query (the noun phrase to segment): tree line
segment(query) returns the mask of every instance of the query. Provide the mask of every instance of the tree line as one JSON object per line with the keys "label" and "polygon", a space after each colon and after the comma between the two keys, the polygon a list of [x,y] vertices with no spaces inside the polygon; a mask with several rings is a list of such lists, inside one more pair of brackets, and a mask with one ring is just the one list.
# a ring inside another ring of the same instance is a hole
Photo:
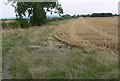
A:
{"label": "tree line", "polygon": [[85,17],[107,17],[120,16],[120,15],[116,14],[108,13],[91,13],[93,14],[81,15],[72,15],[72,16],[68,14],[60,16],[63,18],[67,18],[65,19],[70,18]]}
{"label": "tree line", "polygon": [[[48,19],[47,21],[47,14],[48,12],[52,14],[55,13],[59,14],[60,18],[52,19],[54,20],[58,20],[56,19],[60,20],[72,18],[83,17],[110,17],[115,16],[111,13],[94,13],[90,15],[89,14],[87,15],[74,15],[72,16],[68,14],[64,15],[60,15],[64,13],[64,12],[61,5],[58,1],[54,2],[31,2],[33,3],[29,2],[20,2],[14,1],[13,3],[12,1],[12,6],[14,7],[16,15],[16,21],[12,23],[9,23],[9,25],[6,25],[5,22],[1,24],[3,25],[1,26],[11,26],[13,28],[17,28],[13,26],[15,25],[16,26],[20,26],[20,28],[27,28],[31,26],[40,26],[47,23]],[[24,19],[25,16],[26,18],[26,16],[30,19]]]}
{"label": "tree line", "polygon": [[91,13],[93,14],[81,15],[83,17],[109,17],[118,16],[120,15],[109,13]]}

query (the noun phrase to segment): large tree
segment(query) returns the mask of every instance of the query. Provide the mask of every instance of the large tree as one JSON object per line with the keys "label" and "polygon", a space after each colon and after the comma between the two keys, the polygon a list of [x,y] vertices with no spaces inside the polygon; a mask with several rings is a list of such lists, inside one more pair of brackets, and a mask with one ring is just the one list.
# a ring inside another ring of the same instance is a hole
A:
{"label": "large tree", "polygon": [[61,6],[58,2],[59,1],[55,2],[17,2],[15,6],[13,7],[15,7],[16,17],[20,19],[24,17],[24,16],[28,16],[30,19],[31,26],[32,25],[38,25],[38,26],[46,23],[46,17],[47,19],[46,14],[48,12],[50,12],[52,15],[52,13],[56,13],[60,15],[61,14],[63,14],[63,10]]}

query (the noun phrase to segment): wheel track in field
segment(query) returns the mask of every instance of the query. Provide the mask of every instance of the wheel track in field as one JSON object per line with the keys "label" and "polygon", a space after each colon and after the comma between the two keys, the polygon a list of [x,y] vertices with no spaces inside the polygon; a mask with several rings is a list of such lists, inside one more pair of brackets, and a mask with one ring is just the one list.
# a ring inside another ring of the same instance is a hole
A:
{"label": "wheel track in field", "polygon": [[113,34],[112,36],[100,30],[95,28],[95,27],[91,25],[86,23],[84,18],[83,20],[82,18],[82,21],[84,24],[92,29],[103,36],[104,37],[109,38],[114,40],[115,42],[116,38],[115,40],[112,38],[114,38]]}
{"label": "wheel track in field", "polygon": [[[98,34],[104,37],[104,38],[111,39],[114,41],[117,41],[117,37],[116,39],[113,35],[110,35],[107,33],[103,31],[101,31],[101,30],[96,28],[88,23],[86,23],[88,22],[84,20],[86,19],[80,18],[76,20],[69,23],[67,24],[70,24],[68,28],[68,31],[67,32],[63,31],[63,32],[56,31],[56,33],[54,33],[54,37],[60,41],[68,44],[71,45],[79,47],[82,47],[79,45],[81,45],[80,41],[82,41],[82,44],[88,46],[92,46],[90,47],[96,48],[96,46],[92,44],[91,43],[89,40],[81,40],[81,39],[80,35],[78,40],[78,35],[76,34],[78,29],[77,29],[76,25],[80,25],[84,26],[88,28],[97,34]],[[60,27],[56,30],[59,30],[63,27]],[[70,39],[74,40],[74,42],[70,42],[72,41]],[[66,33],[68,34],[63,34]],[[64,26],[63,28],[65,28]]]}
{"label": "wheel track in field", "polygon": [[[66,43],[70,45],[79,47],[83,47],[83,45],[86,47],[90,46],[90,45],[94,48],[96,48],[94,44],[93,46],[89,41],[89,40],[86,41],[78,39],[76,32],[77,29],[75,28],[76,22],[78,25],[78,22],[82,19],[78,19],[76,20],[73,22],[74,21],[71,22],[68,30],[69,30],[69,32],[65,32],[69,34],[63,35],[65,33],[61,32],[56,31],[56,33],[54,35],[55,38],[64,43]],[[74,40],[74,42],[70,42],[70,39],[69,42],[67,38],[69,38],[73,40]],[[82,43],[80,46],[81,41]],[[59,29],[60,28],[56,29],[59,30]],[[62,33],[62,35],[60,34]],[[80,37],[79,36],[79,38],[80,38]],[[64,38],[65,38],[65,39],[64,40]],[[81,37],[81,39],[82,39],[82,38]],[[76,43],[75,44],[75,42],[76,42]]]}

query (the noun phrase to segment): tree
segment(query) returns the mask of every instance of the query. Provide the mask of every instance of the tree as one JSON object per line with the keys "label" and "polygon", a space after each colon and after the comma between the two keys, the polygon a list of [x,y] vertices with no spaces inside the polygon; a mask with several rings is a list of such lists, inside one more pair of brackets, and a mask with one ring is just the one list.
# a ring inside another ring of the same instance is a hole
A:
{"label": "tree", "polygon": [[[39,26],[46,23],[46,18],[47,20],[46,13],[49,12],[52,14],[54,9],[54,13],[56,13],[60,15],[63,14],[63,10],[61,6],[58,2],[17,2],[15,6],[14,5],[17,19],[23,19],[24,16],[28,16],[30,19],[30,24],[33,25],[38,25]],[[15,3],[14,1],[13,5]]]}
{"label": "tree", "polygon": [[76,18],[76,17],[75,13],[72,17],[71,15],[71,18]]}
{"label": "tree", "polygon": [[62,17],[68,19],[66,18],[70,18],[70,15],[68,14],[64,15],[62,15]]}
{"label": "tree", "polygon": [[114,14],[114,16],[118,16],[118,14]]}
{"label": "tree", "polygon": [[92,16],[90,17],[112,17],[114,15],[111,13],[94,13],[90,15]]}

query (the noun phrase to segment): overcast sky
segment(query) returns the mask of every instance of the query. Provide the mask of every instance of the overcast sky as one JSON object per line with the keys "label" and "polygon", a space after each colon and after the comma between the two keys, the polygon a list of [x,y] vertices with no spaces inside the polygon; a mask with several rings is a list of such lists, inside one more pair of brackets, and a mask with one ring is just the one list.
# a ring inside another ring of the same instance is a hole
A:
{"label": "overcast sky", "polygon": [[[72,14],[70,15],[77,14],[75,15],[80,14],[88,14],[95,13],[106,12],[110,12],[116,14],[114,13],[118,13],[118,3],[120,0],[59,0],[59,1],[62,6],[64,10],[64,14]],[[14,8],[10,5],[6,5],[2,2],[6,2],[8,0],[0,0],[0,18],[13,17],[15,17],[14,10]]]}

